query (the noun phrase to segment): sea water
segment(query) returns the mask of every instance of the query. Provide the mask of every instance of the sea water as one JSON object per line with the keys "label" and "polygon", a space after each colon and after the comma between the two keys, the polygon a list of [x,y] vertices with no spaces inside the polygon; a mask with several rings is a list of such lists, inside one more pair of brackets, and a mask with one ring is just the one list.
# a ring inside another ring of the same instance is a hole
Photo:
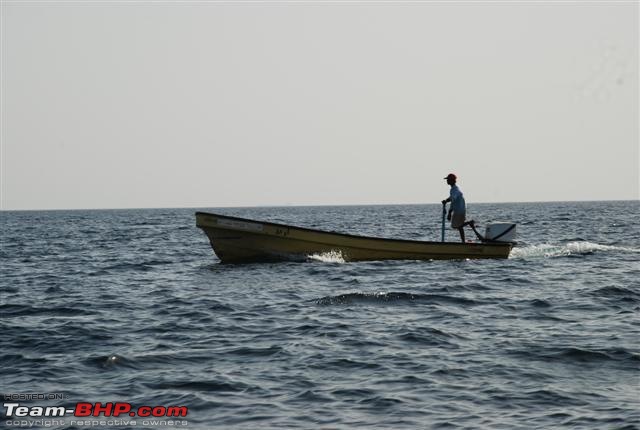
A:
{"label": "sea water", "polygon": [[[195,225],[194,209],[1,212],[0,324],[0,377],[4,400],[28,406],[48,404],[74,409],[78,402],[125,402],[134,406],[187,406],[188,414],[175,422],[164,419],[156,427],[243,429],[260,428],[364,428],[368,429],[465,428],[529,429],[533,428],[640,429],[640,234],[638,201],[565,203],[469,204],[469,214],[482,226],[491,221],[517,221],[519,243],[508,260],[404,261],[345,263],[339,254],[314,255],[306,262],[234,265],[220,264],[204,235]],[[209,209],[224,214],[354,234],[422,240],[440,240],[441,205],[423,205]],[[78,424],[70,413],[57,422],[42,420],[31,428],[149,428],[155,423],[128,416],[102,425]],[[6,417],[6,406],[0,427],[25,429],[31,424]],[[447,230],[447,240],[460,240],[456,231]],[[29,400],[28,392],[41,397]]]}

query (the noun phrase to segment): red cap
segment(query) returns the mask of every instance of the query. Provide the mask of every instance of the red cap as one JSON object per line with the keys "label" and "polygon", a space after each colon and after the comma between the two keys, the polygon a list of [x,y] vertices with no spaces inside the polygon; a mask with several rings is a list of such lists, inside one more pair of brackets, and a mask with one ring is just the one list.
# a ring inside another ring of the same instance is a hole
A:
{"label": "red cap", "polygon": [[457,180],[457,176],[453,173],[451,173],[446,176],[448,177],[442,178],[447,180],[450,179]]}

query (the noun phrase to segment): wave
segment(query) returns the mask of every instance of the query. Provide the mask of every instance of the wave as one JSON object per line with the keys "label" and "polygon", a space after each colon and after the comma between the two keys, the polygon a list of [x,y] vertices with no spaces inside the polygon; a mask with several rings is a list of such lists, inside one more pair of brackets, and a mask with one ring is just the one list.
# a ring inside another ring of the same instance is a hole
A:
{"label": "wave", "polygon": [[426,346],[457,346],[457,344],[451,340],[457,336],[453,335],[434,328],[428,327],[419,331],[410,331],[402,333],[397,337],[401,340],[408,343]]}
{"label": "wave", "polygon": [[584,400],[567,394],[557,390],[547,389],[533,389],[535,390],[526,391],[520,396],[530,401],[534,401],[538,404],[552,406],[583,406],[586,404]]}
{"label": "wave", "polygon": [[543,349],[537,348],[525,351],[520,351],[515,354],[525,356],[531,359],[536,359],[546,361],[554,361],[578,364],[583,363],[590,363],[594,364],[608,362],[628,363],[634,368],[639,368],[640,362],[640,355],[636,352],[623,348],[614,348],[592,349],[573,347],[568,347],[564,348],[557,348]]}
{"label": "wave", "polygon": [[128,368],[136,368],[136,364],[135,361],[121,355],[111,354],[106,356],[102,355],[93,355],[86,358],[84,362],[87,366],[96,368],[105,369],[111,369],[123,367]]}
{"label": "wave", "polygon": [[509,257],[513,259],[544,257],[542,258],[563,257],[578,255],[589,255],[598,252],[619,252],[640,253],[640,248],[625,247],[619,246],[605,245],[584,241],[575,241],[564,244],[548,244],[530,245],[522,247],[514,247]]}
{"label": "wave", "polygon": [[628,361],[634,363],[636,367],[640,361],[640,354],[628,350],[623,348],[615,349],[591,350],[574,347],[570,347],[553,354],[549,354],[548,357],[564,359],[572,361],[581,362],[619,361]]}
{"label": "wave", "polygon": [[231,349],[223,352],[224,354],[236,356],[253,357],[266,357],[276,355],[284,352],[284,348],[275,345],[268,347],[245,347],[247,346]]}
{"label": "wave", "polygon": [[138,263],[128,262],[120,262],[104,268],[107,273],[111,271],[119,272],[134,271],[149,271],[153,270],[155,266],[167,265],[173,263],[168,260],[151,260],[149,261],[143,261]]}
{"label": "wave", "polygon": [[64,306],[52,307],[40,307],[27,305],[11,304],[0,305],[0,313],[6,317],[33,316],[39,315],[48,316],[63,316],[70,317],[90,315],[94,315],[94,313],[83,309],[79,307],[68,307]]}
{"label": "wave", "polygon": [[362,304],[410,304],[416,302],[426,302],[440,304],[444,304],[467,305],[467,306],[479,304],[478,301],[461,297],[442,294],[416,294],[400,292],[385,292],[369,293],[356,292],[330,296],[326,296],[313,301],[319,305],[339,305]]}
{"label": "wave", "polygon": [[49,361],[49,359],[42,357],[33,357],[29,356],[19,353],[8,353],[6,354],[0,355],[0,362],[2,362],[5,369],[10,368],[15,365],[27,363],[34,366],[42,366],[46,365]]}
{"label": "wave", "polygon": [[637,292],[629,288],[618,286],[606,286],[592,292],[591,295],[601,297],[626,301],[636,302],[640,301],[640,292]]}
{"label": "wave", "polygon": [[236,392],[246,390],[248,386],[246,384],[238,382],[233,382],[235,383],[213,380],[199,380],[195,381],[183,380],[178,380],[176,381],[150,382],[145,384],[146,387],[155,390],[177,390],[186,391],[209,392]]}
{"label": "wave", "polygon": [[308,260],[321,262],[326,263],[345,263],[345,260],[343,256],[341,251],[337,250],[332,250],[332,251],[321,253],[312,254],[307,256]]}
{"label": "wave", "polygon": [[309,365],[313,368],[325,370],[330,369],[342,370],[351,369],[351,370],[364,369],[381,370],[385,367],[377,362],[369,362],[361,360],[357,360],[348,358],[338,358],[334,360],[323,361]]}

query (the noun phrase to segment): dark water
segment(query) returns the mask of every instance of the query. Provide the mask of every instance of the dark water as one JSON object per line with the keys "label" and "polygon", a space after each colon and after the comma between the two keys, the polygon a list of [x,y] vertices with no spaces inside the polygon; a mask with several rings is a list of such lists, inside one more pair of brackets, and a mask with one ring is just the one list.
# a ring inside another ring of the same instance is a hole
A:
{"label": "dark water", "polygon": [[[194,210],[160,210],[5,212],[1,214],[1,384],[3,393],[64,393],[66,400],[44,402],[72,407],[76,402],[129,402],[135,405],[188,406],[188,428],[375,428],[386,429],[525,428],[640,428],[640,253],[639,202],[624,202],[469,205],[476,221],[511,220],[518,222],[519,245],[509,260],[345,263],[330,254],[305,263],[221,265],[214,256],[203,233],[195,227]],[[220,209],[221,213],[317,228],[379,236],[439,240],[440,205],[423,206],[319,207]],[[143,428],[140,419],[135,427],[119,424],[106,428]],[[17,428],[4,417],[0,427]],[[68,415],[62,428],[83,428],[71,425]]]}

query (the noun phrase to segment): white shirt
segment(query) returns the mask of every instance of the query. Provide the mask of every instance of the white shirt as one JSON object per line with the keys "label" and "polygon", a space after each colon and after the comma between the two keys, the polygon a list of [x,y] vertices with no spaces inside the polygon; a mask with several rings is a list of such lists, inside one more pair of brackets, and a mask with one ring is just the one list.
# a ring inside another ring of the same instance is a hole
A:
{"label": "white shirt", "polygon": [[466,204],[464,199],[463,194],[460,190],[457,185],[453,185],[450,190],[451,206],[451,210],[455,213],[466,213]]}

